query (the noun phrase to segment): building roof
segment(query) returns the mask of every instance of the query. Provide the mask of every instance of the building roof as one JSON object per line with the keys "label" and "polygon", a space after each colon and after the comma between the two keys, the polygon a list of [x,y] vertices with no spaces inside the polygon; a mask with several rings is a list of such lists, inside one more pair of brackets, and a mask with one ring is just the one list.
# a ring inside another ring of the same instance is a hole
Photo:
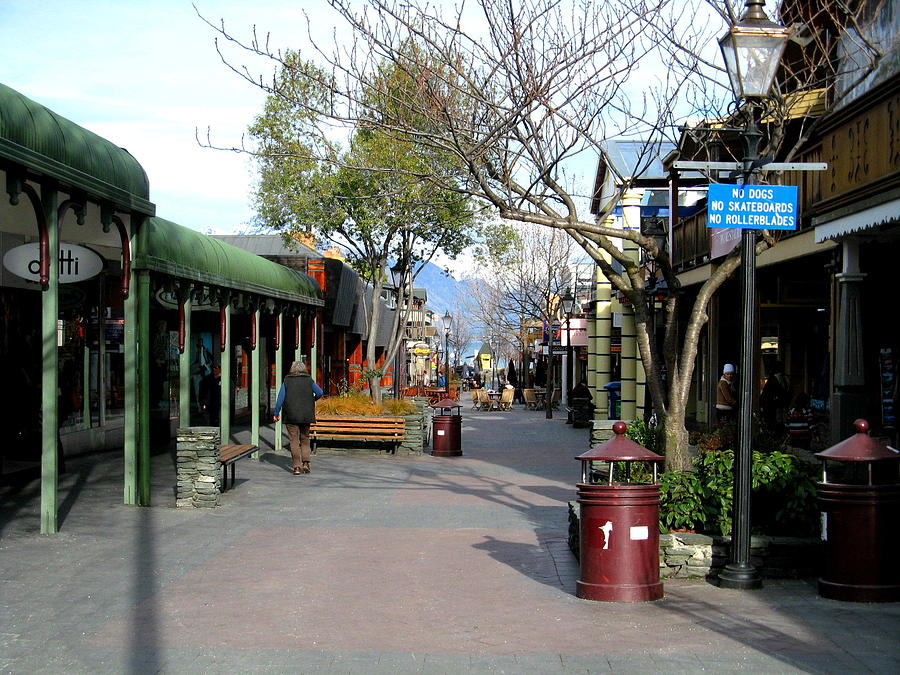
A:
{"label": "building roof", "polygon": [[321,254],[308,246],[295,240],[290,240],[290,246],[286,242],[285,237],[281,234],[242,234],[240,235],[209,235],[215,238],[260,256],[295,256],[305,258],[322,258]]}
{"label": "building roof", "polygon": [[5,85],[0,84],[0,157],[26,167],[34,173],[51,177],[66,185],[84,191],[90,196],[109,201],[128,210],[151,215],[155,214],[155,207],[149,200],[149,181],[143,168],[128,151],[68,120]]}
{"label": "building roof", "polygon": [[[598,214],[603,206],[602,201],[626,180],[631,180],[635,188],[668,187],[669,175],[663,164],[663,159],[676,148],[675,144],[668,142],[651,142],[640,140],[610,140],[601,144],[601,153],[598,164],[590,213]],[[684,171],[681,178],[699,178],[703,175],[695,171]]]}
{"label": "building roof", "polygon": [[221,287],[244,291],[268,297],[318,306],[323,306],[322,292],[315,280],[310,276],[268,260],[248,251],[161,218],[148,218],[144,226],[146,233],[143,250],[139,250],[135,260],[135,269],[147,269]]}

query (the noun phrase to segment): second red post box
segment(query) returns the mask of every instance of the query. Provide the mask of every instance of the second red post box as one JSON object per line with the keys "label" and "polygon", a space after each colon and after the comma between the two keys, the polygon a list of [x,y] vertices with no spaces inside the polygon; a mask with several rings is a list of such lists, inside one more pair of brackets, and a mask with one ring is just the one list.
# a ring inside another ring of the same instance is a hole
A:
{"label": "second red post box", "polygon": [[[665,459],[623,436],[628,428],[624,422],[616,422],[613,426],[615,437],[575,458],[582,461],[582,482],[577,486],[580,509],[580,559],[581,571],[576,593],[579,598],[601,601],[633,602],[657,600],[663,597],[663,585],[659,577],[659,519],[660,489],[657,483],[657,464]],[[653,480],[651,484],[628,483],[633,462],[651,463]],[[608,476],[605,484],[594,484],[592,466],[595,461],[608,462]],[[624,481],[615,479],[615,462],[625,462]]]}

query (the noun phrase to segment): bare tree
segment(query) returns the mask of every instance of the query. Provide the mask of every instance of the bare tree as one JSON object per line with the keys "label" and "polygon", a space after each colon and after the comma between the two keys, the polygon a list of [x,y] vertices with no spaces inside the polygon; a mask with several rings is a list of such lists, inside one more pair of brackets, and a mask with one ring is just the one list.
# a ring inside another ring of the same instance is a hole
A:
{"label": "bare tree", "polygon": [[[666,251],[651,237],[605,224],[605,217],[659,152],[661,139],[677,135],[685,113],[684,96],[694,102],[693,111],[721,117],[727,94],[721,68],[715,66],[711,40],[718,23],[705,6],[667,0],[519,0],[477,0],[443,15],[438,7],[409,0],[329,0],[344,24],[339,42],[314,45],[327,77],[308,73],[330,92],[323,105],[316,100],[291,101],[325,124],[372,128],[401,142],[413,142],[442,157],[455,158],[453,176],[420,166],[405,177],[443,189],[454,189],[490,205],[501,218],[563,231],[591,258],[634,309],[639,348],[654,406],[662,422],[668,469],[689,467],[684,419],[698,343],[710,297],[739,264],[738,251],[727,257],[700,289],[683,327],[678,325],[679,284]],[[586,202],[593,196],[572,177],[571,166],[584,153],[601,154],[603,142],[619,136],[644,141],[631,167],[616,179],[617,190],[602,204],[597,221],[586,215]],[[645,267],[623,251],[623,239],[641,248],[673,292],[666,302],[662,355],[668,376],[664,390],[657,344],[649,325]],[[286,68],[285,60],[255,37],[243,44],[220,30],[234,44]],[[247,69],[232,65],[237,72],[272,95],[285,96],[272,81],[252,76]],[[415,86],[395,87],[382,75],[387,67]],[[757,252],[773,244],[775,239],[762,231]],[[720,13],[727,19],[737,14],[733,0]],[[312,148],[310,160],[334,161]],[[639,70],[645,63],[656,67],[649,72]],[[222,56],[229,65],[238,57]]]}
{"label": "bare tree", "polygon": [[[485,328],[485,332],[499,336],[504,353],[510,358],[527,353],[528,338],[534,325],[551,327],[557,317],[560,299],[572,282],[571,268],[573,259],[580,250],[572,238],[562,231],[529,224],[521,224],[511,231],[509,249],[503,259],[489,258],[483,261],[480,278],[474,285],[470,297],[473,313]],[[522,370],[528,373],[529,365],[527,359],[523,359]],[[550,387],[556,386],[551,373]]]}

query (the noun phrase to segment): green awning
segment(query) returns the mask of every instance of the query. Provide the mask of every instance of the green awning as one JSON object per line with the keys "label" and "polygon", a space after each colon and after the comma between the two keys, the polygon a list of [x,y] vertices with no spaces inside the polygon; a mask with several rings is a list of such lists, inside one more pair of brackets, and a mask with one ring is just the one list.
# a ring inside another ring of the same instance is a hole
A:
{"label": "green awning", "polygon": [[149,183],[146,173],[136,159],[126,150],[66,119],[5,85],[0,84],[0,156],[39,174],[50,176],[64,184],[83,191],[96,200],[108,200],[118,207],[149,215],[155,214],[155,207],[149,200]]}
{"label": "green awning", "polygon": [[309,305],[323,306],[322,293],[316,281],[308,275],[265,259],[252,253],[172,222],[156,217],[145,220],[146,237],[141,239],[147,249],[136,252],[135,269],[147,269],[180,278],[251,293],[261,296],[287,300]]}

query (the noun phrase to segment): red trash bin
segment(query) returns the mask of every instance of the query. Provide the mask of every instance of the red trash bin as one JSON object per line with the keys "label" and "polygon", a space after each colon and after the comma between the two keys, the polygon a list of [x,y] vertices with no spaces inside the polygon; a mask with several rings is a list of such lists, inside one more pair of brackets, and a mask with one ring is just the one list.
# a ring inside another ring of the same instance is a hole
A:
{"label": "red trash bin", "polygon": [[[896,530],[900,520],[900,454],[895,450],[871,438],[867,433],[869,426],[864,419],[854,421],[858,433],[816,456],[823,460],[823,479],[817,486],[817,499],[823,515],[824,558],[822,575],[818,582],[818,592],[823,597],[839,600],[863,602],[900,602],[900,580],[896,568],[900,547]],[[832,481],[829,481],[829,462],[839,462],[831,467]]]}
{"label": "red trash bin", "polygon": [[462,456],[461,445],[461,416],[460,412],[461,406],[457,401],[448,398],[440,401],[431,406],[435,411],[433,415],[432,456]]}
{"label": "red trash bin", "polygon": [[[617,422],[612,426],[616,437],[577,457],[582,463],[582,482],[577,486],[580,509],[580,560],[581,570],[576,593],[579,598],[600,601],[627,602],[653,601],[663,597],[663,585],[659,577],[659,517],[660,489],[657,483],[657,463],[665,459],[623,436],[627,428],[624,422]],[[632,461],[649,462],[653,465],[653,484],[617,483],[614,474],[614,462],[627,462],[626,481],[629,476]],[[591,464],[594,460],[610,462],[607,484],[596,484],[591,481]]]}

